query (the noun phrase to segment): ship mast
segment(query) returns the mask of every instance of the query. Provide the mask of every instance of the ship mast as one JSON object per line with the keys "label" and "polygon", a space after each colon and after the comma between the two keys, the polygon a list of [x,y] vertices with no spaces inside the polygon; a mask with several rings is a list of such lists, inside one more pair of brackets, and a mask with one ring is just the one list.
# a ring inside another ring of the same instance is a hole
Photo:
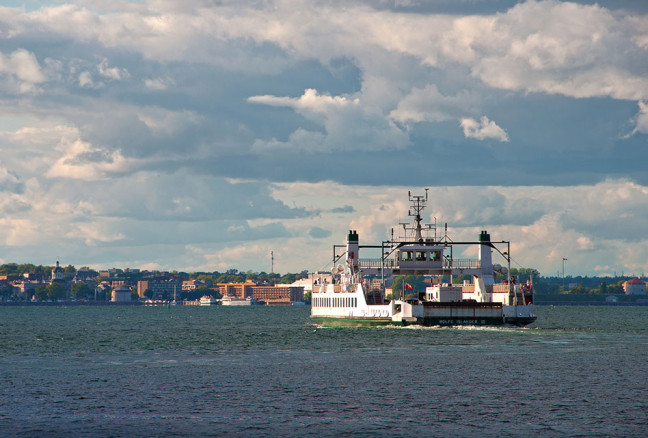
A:
{"label": "ship mast", "polygon": [[421,224],[422,218],[420,213],[425,209],[428,199],[428,187],[425,190],[425,196],[421,195],[411,195],[411,192],[408,191],[409,200],[411,204],[410,209],[408,212],[408,216],[414,217],[415,222],[414,233],[414,240],[418,242],[422,242],[423,240],[422,226]]}

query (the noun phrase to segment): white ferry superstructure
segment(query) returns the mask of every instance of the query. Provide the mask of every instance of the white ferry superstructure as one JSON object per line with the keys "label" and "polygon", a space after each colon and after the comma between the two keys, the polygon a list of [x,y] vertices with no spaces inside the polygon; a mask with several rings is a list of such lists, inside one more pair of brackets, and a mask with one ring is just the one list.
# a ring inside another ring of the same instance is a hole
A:
{"label": "white ferry superstructure", "polygon": [[[488,231],[482,231],[475,242],[453,242],[447,236],[447,225],[444,238],[436,239],[436,225],[422,225],[421,212],[427,204],[427,189],[425,196],[408,196],[412,207],[408,215],[414,217],[414,224],[401,224],[405,235],[397,240],[393,236],[379,245],[360,245],[358,232],[352,230],[348,232],[346,245],[333,245],[333,268],[330,274],[314,279],[311,303],[311,319],[318,323],[327,326],[421,325],[434,326],[493,326],[504,325],[525,326],[536,321],[532,283],[517,284],[510,273],[510,241],[491,241]],[[386,297],[386,279],[400,275],[426,275],[437,281],[415,296],[407,297],[404,292],[397,300]],[[458,259],[454,257],[455,247],[478,246],[478,260]],[[376,259],[360,258],[361,249],[380,250],[381,256]],[[453,284],[452,279],[459,275],[470,276],[471,280],[460,284]],[[494,251],[506,261],[506,267],[492,262]],[[496,283],[497,271],[502,282]]]}

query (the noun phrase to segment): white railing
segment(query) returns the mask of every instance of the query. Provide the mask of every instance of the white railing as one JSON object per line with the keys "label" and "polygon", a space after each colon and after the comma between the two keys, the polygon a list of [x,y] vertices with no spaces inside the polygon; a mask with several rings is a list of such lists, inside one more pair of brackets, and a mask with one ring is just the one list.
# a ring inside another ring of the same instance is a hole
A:
{"label": "white railing", "polygon": [[444,262],[444,267],[449,268],[477,269],[481,267],[480,260],[470,259],[454,259],[452,260],[448,260]]}
{"label": "white railing", "polygon": [[[383,267],[387,269],[398,268],[399,266],[394,259],[388,259],[384,260],[384,265],[381,259],[359,259],[359,265],[361,269],[371,269],[369,268],[379,269]],[[452,260],[444,260],[443,264],[443,268],[448,269],[458,268],[467,269],[479,269],[481,266],[480,260],[472,259],[454,259]]]}
{"label": "white railing", "polygon": [[393,259],[388,259],[384,260],[384,266],[381,259],[359,259],[359,265],[361,269],[374,268],[381,268],[381,266],[388,269],[393,268],[395,264]]}

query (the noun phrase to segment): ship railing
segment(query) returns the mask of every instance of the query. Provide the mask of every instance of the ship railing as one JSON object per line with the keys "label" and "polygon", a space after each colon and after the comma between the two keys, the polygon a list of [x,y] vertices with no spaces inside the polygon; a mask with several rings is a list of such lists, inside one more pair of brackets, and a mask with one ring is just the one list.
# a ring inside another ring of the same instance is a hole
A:
{"label": "ship railing", "polygon": [[[324,293],[326,292],[329,285],[330,284],[322,284],[320,285],[313,285],[312,288],[312,292],[315,293]],[[342,288],[340,284],[335,284],[334,287],[334,293],[338,293],[342,292]]]}
{"label": "ship railing", "polygon": [[[480,260],[472,259],[446,259],[443,263],[443,268],[448,269],[479,269],[481,266]],[[384,261],[380,259],[359,259],[359,267],[362,269],[378,269],[382,267],[386,269],[398,268],[398,265],[394,259],[385,259]]]}
{"label": "ship railing", "polygon": [[462,287],[462,292],[469,293],[474,293],[475,291],[475,284],[463,284]]}
{"label": "ship railing", "polygon": [[383,267],[389,269],[395,266],[394,260],[390,259],[385,259],[384,261],[380,259],[359,259],[359,266],[361,269],[378,268]]}
{"label": "ship railing", "polygon": [[496,293],[507,293],[511,291],[510,285],[509,284],[501,283],[497,283],[493,285],[493,292]]}
{"label": "ship railing", "polygon": [[477,269],[481,267],[480,260],[472,259],[454,259],[450,260],[444,260],[444,268],[455,269],[459,268],[466,269]]}
{"label": "ship railing", "polygon": [[[486,286],[486,292],[493,293],[507,293],[511,292],[510,285],[503,283],[498,283]],[[475,290],[475,283],[467,283],[461,285],[463,292],[469,293],[473,293]]]}

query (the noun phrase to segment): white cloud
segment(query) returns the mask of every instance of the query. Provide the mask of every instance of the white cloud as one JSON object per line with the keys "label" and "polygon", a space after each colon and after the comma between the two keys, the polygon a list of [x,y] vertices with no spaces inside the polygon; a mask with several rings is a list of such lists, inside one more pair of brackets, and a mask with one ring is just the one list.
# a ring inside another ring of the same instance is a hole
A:
{"label": "white cloud", "polygon": [[67,141],[63,141],[57,145],[57,149],[63,152],[63,156],[54,163],[47,173],[47,176],[51,178],[66,178],[88,180],[92,180],[105,178],[111,173],[125,172],[128,168],[128,162],[122,155],[120,151],[110,151],[103,149],[94,147],[90,144],[79,139],[77,139],[71,142]]}
{"label": "white cloud", "polygon": [[634,124],[635,126],[633,130],[627,137],[631,136],[637,133],[648,134],[648,101],[639,101],[638,104],[639,110],[634,120]]}
{"label": "white cloud", "polygon": [[326,134],[316,131],[310,131],[300,128],[291,134],[288,142],[281,142],[274,139],[267,141],[257,140],[253,146],[254,150],[261,153],[271,152],[277,149],[292,149],[314,151],[358,150],[380,150],[399,149],[405,147],[408,141],[406,133],[389,120],[379,109],[371,106],[363,106],[360,99],[354,97],[322,95],[313,89],[307,89],[301,97],[295,98],[271,96],[253,96],[247,99],[251,102],[274,106],[284,106],[293,108],[297,112],[312,121],[320,124],[324,127]]}
{"label": "white cloud", "polygon": [[[568,2],[525,2],[496,17],[495,22],[484,25],[471,42],[471,47],[476,48],[480,59],[471,60],[473,73],[490,86],[510,90],[520,90],[561,94],[578,98],[608,96],[619,99],[645,99],[648,94],[648,78],[639,70],[624,70],[622,66],[633,52],[640,56],[640,49],[632,43],[634,36],[623,21],[606,9],[596,5],[580,5]],[[626,41],[626,53],[620,53],[618,47],[621,41]],[[646,16],[636,20],[646,22]]]}
{"label": "white cloud", "polygon": [[479,122],[471,118],[465,118],[461,119],[461,126],[463,129],[464,134],[466,138],[474,138],[480,140],[491,139],[495,139],[501,142],[508,142],[509,138],[506,132],[494,122],[489,120],[486,116],[482,116]]}
{"label": "white cloud", "polygon": [[109,62],[105,57],[97,66],[97,70],[101,76],[113,80],[121,80],[128,77],[129,75],[128,71],[124,68],[112,67],[109,66]]}
{"label": "white cloud", "polygon": [[70,231],[65,236],[71,239],[82,239],[87,246],[94,246],[99,243],[103,243],[119,241],[125,238],[124,234],[118,231],[111,230],[111,224],[104,222],[91,222],[87,223],[72,224]]}
{"label": "white cloud", "polygon": [[15,93],[33,93],[39,91],[38,84],[45,82],[46,78],[34,54],[24,49],[18,49],[8,55],[0,53],[0,75],[4,75],[8,77],[10,89],[11,87]]}
{"label": "white cloud", "polygon": [[78,74],[78,83],[80,87],[85,88],[93,88],[101,86],[102,85],[95,85],[94,81],[93,81],[91,73],[87,71],[84,71]]}
{"label": "white cloud", "polygon": [[[491,86],[512,90],[541,91],[578,97],[589,96],[610,96],[623,99],[648,99],[648,79],[639,71],[615,71],[627,55],[632,57],[633,49],[623,53],[618,51],[619,42],[627,42],[638,50],[643,47],[647,28],[645,16],[624,16],[597,5],[582,5],[572,2],[537,1],[521,3],[502,13],[490,15],[421,15],[372,9],[363,5],[345,5],[344,10],[333,5],[313,7],[309,2],[276,2],[264,5],[232,3],[212,4],[178,10],[176,5],[164,2],[153,2],[100,14],[76,5],[51,6],[26,14],[14,14],[9,27],[19,35],[28,31],[27,23],[35,23],[52,32],[82,41],[96,41],[107,47],[139,51],[147,58],[162,61],[196,61],[211,62],[231,68],[242,68],[245,62],[258,62],[260,53],[247,59],[226,58],[219,52],[224,42],[251,39],[259,44],[273,43],[289,54],[303,59],[316,58],[325,63],[340,57],[351,58],[368,70],[367,75],[385,76],[398,81],[391,66],[373,62],[384,53],[399,54],[416,58],[426,65],[444,68],[450,62],[466,66],[478,77]],[[122,78],[125,70],[105,66],[100,71],[114,79]],[[278,57],[264,57],[267,67],[278,61]],[[599,72],[607,73],[591,87],[591,80]],[[370,69],[381,69],[387,73],[382,75]]]}
{"label": "white cloud", "polygon": [[157,91],[163,91],[167,89],[171,86],[176,85],[172,78],[164,78],[158,77],[156,78],[147,78],[143,80],[144,85],[149,89]]}
{"label": "white cloud", "polygon": [[[286,1],[253,2],[157,1],[88,2],[41,7],[31,13],[19,8],[1,8],[0,101],[0,205],[6,256],[21,260],[59,251],[94,258],[80,263],[121,261],[180,269],[187,266],[265,268],[265,255],[250,255],[250,248],[281,253],[282,270],[319,269],[328,262],[331,241],[311,237],[313,228],[343,239],[348,226],[356,227],[367,241],[386,238],[395,219],[404,219],[404,189],[393,184],[467,184],[461,187],[435,188],[429,219],[449,220],[456,233],[471,239],[482,225],[503,238],[512,237],[521,262],[550,273],[563,255],[583,274],[617,262],[633,269],[648,260],[641,236],[648,235],[642,220],[648,213],[641,163],[648,161],[639,135],[625,140],[627,154],[611,161],[605,151],[617,150],[618,132],[639,103],[631,134],[648,134],[648,80],[645,73],[648,17],[578,2],[528,1],[495,13],[477,15],[470,1],[454,6],[456,14],[425,13],[413,3],[390,10],[391,3]],[[498,171],[503,168],[502,155],[510,156],[512,173],[529,164],[529,181],[572,182],[566,187],[493,187],[474,176],[486,174],[481,168],[447,182],[441,163],[451,167],[484,159]],[[532,162],[547,147],[587,153],[583,170]],[[483,148],[461,137],[471,138],[504,142],[497,148]],[[638,179],[594,182],[608,175],[628,175]],[[566,119],[562,126],[542,124]]]}
{"label": "white cloud", "polygon": [[436,85],[429,85],[422,89],[415,88],[398,103],[398,107],[390,115],[394,120],[405,123],[410,122],[421,122],[425,121],[436,122],[460,118],[459,115],[468,112],[479,104],[479,98],[475,95],[467,91],[463,91],[454,96],[445,96],[440,93]]}
{"label": "white cloud", "polygon": [[149,128],[154,135],[171,135],[197,124],[201,118],[198,114],[190,111],[171,111],[157,107],[144,107],[137,110],[137,118]]}
{"label": "white cloud", "polygon": [[10,171],[2,165],[0,161],[0,192],[4,191],[13,192],[20,192],[23,188],[23,184],[17,176],[17,175]]}
{"label": "white cloud", "polygon": [[[498,240],[511,240],[514,267],[535,267],[544,275],[553,275],[560,266],[562,257],[569,258],[568,275],[612,275],[621,271],[637,273],[648,272],[648,238],[636,237],[648,235],[648,227],[643,219],[648,215],[648,187],[625,180],[608,180],[598,184],[566,187],[496,187],[432,187],[429,192],[429,203],[423,219],[427,223],[436,223],[441,236],[445,222],[449,225],[448,232],[453,240],[474,241],[482,228],[488,230],[492,238]],[[314,226],[332,231],[330,242],[307,241],[311,252],[325,252],[334,243],[343,243],[346,229],[355,229],[359,231],[361,243],[370,244],[388,238],[392,227],[398,235],[397,223],[407,220],[407,193],[410,189],[413,194],[424,194],[423,190],[407,187],[344,186],[328,182],[316,184],[297,183],[275,184],[274,195],[286,202],[294,201],[309,208],[314,208],[319,204],[326,206],[347,202],[355,207],[356,211],[348,213],[323,213],[313,218],[292,220],[290,227],[299,236]],[[304,237],[301,244],[295,242],[296,246],[307,245]]]}

